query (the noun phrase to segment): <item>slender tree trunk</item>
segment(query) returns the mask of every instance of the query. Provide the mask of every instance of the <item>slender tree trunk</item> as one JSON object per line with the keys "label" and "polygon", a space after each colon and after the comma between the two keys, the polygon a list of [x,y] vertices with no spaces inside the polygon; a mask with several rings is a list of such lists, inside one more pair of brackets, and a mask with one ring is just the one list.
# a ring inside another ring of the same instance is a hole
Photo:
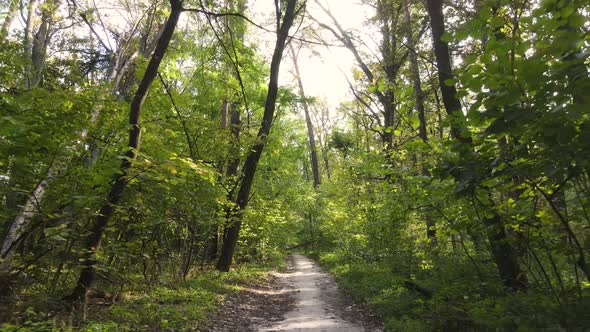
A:
{"label": "slender tree trunk", "polygon": [[[456,95],[456,89],[454,84],[447,84],[448,80],[453,79],[450,54],[448,44],[441,39],[445,31],[442,0],[427,0],[426,4],[431,26],[434,51],[438,70],[439,84],[445,108],[451,118],[451,133],[452,137],[462,143],[465,149],[473,153],[473,145],[470,136],[462,134],[463,124],[463,115],[460,102]],[[514,248],[509,243],[504,225],[499,215],[495,214],[491,217],[484,216],[483,221],[491,247],[493,256],[501,279],[506,287],[513,290],[527,288],[526,276],[521,271]]]}
{"label": "slender tree trunk", "polygon": [[[424,98],[421,81],[418,61],[416,51],[414,38],[412,34],[412,24],[409,7],[408,0],[404,0],[404,15],[406,27],[406,35],[407,45],[410,50],[409,55],[414,91],[415,105],[419,121],[418,136],[424,143],[428,142],[427,128],[427,124],[425,115]],[[433,219],[426,215],[426,225],[427,227],[426,234],[431,243],[435,243],[436,235],[436,227],[435,222]],[[421,174],[424,176],[430,176],[430,172],[423,164],[421,167]]]}
{"label": "slender tree trunk", "polygon": [[[241,113],[235,102],[231,106],[230,118],[231,134],[233,142],[232,141],[231,156],[232,156],[228,164],[226,175],[232,177],[237,176],[239,167],[240,159],[239,152],[240,154],[240,149],[239,145],[241,128]],[[230,199],[234,200],[234,197],[230,197]]]}
{"label": "slender tree trunk", "polygon": [[[49,34],[53,21],[53,17],[59,1],[48,0],[47,5],[42,14],[42,22],[34,38],[32,37],[34,12],[35,8],[35,1],[31,0],[28,5],[27,21],[25,26],[24,45],[25,67],[24,88],[27,90],[36,86],[40,81],[43,68],[46,56],[46,52],[49,41]],[[21,238],[25,233],[25,229],[30,219],[36,214],[38,207],[46,192],[46,188],[53,179],[54,170],[51,167],[47,172],[47,176],[39,182],[31,194],[27,197],[22,206],[19,208],[9,226],[0,248],[0,257],[3,261],[0,267],[0,273],[6,273],[9,266],[9,260]],[[16,205],[20,203],[16,193],[11,192],[7,194],[7,206],[16,210]],[[13,167],[15,171],[11,172],[11,180],[17,168]]]}
{"label": "slender tree trunk", "polygon": [[329,180],[331,177],[331,172],[329,159],[328,152],[329,149],[327,147],[323,147],[322,150],[323,151],[322,153],[324,162],[324,166],[326,170],[326,174]]}
{"label": "slender tree trunk", "polygon": [[[230,120],[230,128],[231,138],[229,142],[229,160],[225,174],[225,177],[230,184],[230,189],[227,194],[227,198],[229,202],[234,202],[240,161],[240,149],[241,115],[238,102],[234,101],[230,103],[225,100],[225,108],[222,117],[222,122],[227,123],[228,115]],[[235,31],[236,38],[240,45],[243,44],[245,28],[244,23],[241,18],[226,17],[225,25],[228,30],[226,34],[231,36],[231,31]],[[226,4],[228,11],[235,12],[242,14],[245,12],[246,8],[245,0],[228,0]],[[215,241],[215,248],[213,248],[213,243],[211,243],[211,253],[208,258],[212,261],[218,259],[219,249],[219,242],[220,225],[216,225],[216,233],[213,240]],[[233,77],[241,83],[240,66],[238,58],[232,59],[232,55],[228,53],[228,56],[233,63]],[[234,209],[233,205],[224,207],[224,216],[226,220],[230,220]],[[223,231],[224,235],[226,231],[224,227]],[[234,43],[231,39],[229,42]]]}
{"label": "slender tree trunk", "polygon": [[48,184],[48,179],[52,179],[52,171],[51,168],[48,172],[47,177],[38,184],[32,195],[28,197],[25,203],[11,223],[5,236],[0,249],[0,261],[2,261],[0,271],[4,272],[8,266],[9,259],[14,252],[19,241],[24,233],[24,231],[29,220],[35,215],[38,210],[38,204],[43,198],[45,194],[45,190]]}
{"label": "slender tree trunk", "polygon": [[86,249],[88,253],[84,255],[83,267],[76,286],[68,300],[77,301],[82,299],[95,280],[95,267],[97,263],[95,255],[100,246],[104,231],[114,211],[116,205],[122,197],[127,183],[127,174],[137,156],[140,146],[140,131],[139,120],[143,104],[152,83],[156,76],[160,64],[165,54],[175,29],[182,10],[182,4],[180,0],[171,0],[171,11],[146,70],[135,95],[131,103],[129,117],[129,136],[128,149],[123,160],[108,194],[91,228],[86,244]]}
{"label": "slender tree trunk", "polygon": [[31,61],[32,61],[33,71],[31,74],[30,81],[31,87],[36,87],[41,82],[43,70],[45,63],[48,45],[49,45],[51,31],[54,20],[54,16],[61,2],[57,0],[49,0],[44,3],[41,16],[41,23],[37,32],[34,37],[32,48]]}
{"label": "slender tree trunk", "polygon": [[29,0],[27,8],[27,19],[25,25],[23,42],[24,48],[24,86],[25,90],[29,90],[31,87],[31,75],[32,65],[31,61],[32,57],[33,41],[32,43],[34,23],[33,19],[36,6],[36,0]]}
{"label": "slender tree trunk", "polygon": [[224,234],[223,245],[217,265],[218,270],[226,272],[230,270],[238,238],[244,211],[246,209],[257,166],[260,158],[267,138],[270,132],[276,106],[276,101],[278,90],[278,81],[280,65],[287,40],[289,30],[292,25],[297,12],[296,8],[297,0],[288,0],[286,4],[286,9],[283,15],[283,19],[282,24],[280,21],[281,15],[277,12],[277,24],[279,28],[277,32],[277,38],[272,58],[270,70],[270,76],[262,124],[257,135],[257,143],[249,151],[242,172],[243,176],[236,199],[236,210],[232,212],[232,216],[229,220],[229,225]]}
{"label": "slender tree trunk", "polygon": [[[330,31],[353,55],[359,67],[366,76],[367,83],[372,84],[378,83],[376,77],[368,64],[364,61],[349,35],[343,28],[338,21],[329,10],[320,3],[316,1],[318,5],[330,18],[337,30],[325,24],[318,22],[320,26]],[[395,96],[391,88],[387,88],[384,92],[377,88],[372,92],[377,98],[382,107],[383,121],[383,129],[381,136],[384,150],[387,154],[393,147],[393,139],[394,137],[393,130],[395,111]],[[383,41],[382,48],[382,52],[384,60],[384,70],[388,80],[387,85],[394,85],[399,64],[394,63],[395,48],[390,44],[391,35],[388,25],[388,21],[382,23]],[[380,1],[378,3],[378,11],[385,8]],[[380,13],[382,17],[388,13]],[[386,156],[387,160],[390,157]]]}
{"label": "slender tree trunk", "polygon": [[299,89],[300,94],[303,99],[303,106],[305,117],[308,134],[310,150],[311,165],[313,176],[313,184],[316,189],[321,183],[321,177],[319,169],[319,165],[315,140],[313,124],[311,119],[309,107],[304,90],[303,86],[300,72],[298,64],[298,59],[294,49],[290,44],[289,49],[292,57]]}
{"label": "slender tree trunk", "polygon": [[18,8],[19,0],[11,0],[7,13],[1,28],[0,31],[0,43],[4,41],[7,37],[8,35],[8,31],[16,14]]}
{"label": "slender tree trunk", "polygon": [[319,113],[319,121],[321,124],[321,129],[318,133],[318,141],[322,155],[324,166],[326,171],[326,175],[330,180],[331,176],[331,171],[328,152],[329,152],[327,141],[327,137],[329,129],[329,120],[328,118],[329,116],[327,108],[322,107],[317,114]]}
{"label": "slender tree trunk", "polygon": [[467,143],[471,146],[471,138],[466,135],[461,135],[463,114],[460,100],[455,96],[457,91],[455,85],[444,83],[454,78],[453,77],[450,54],[448,44],[441,39],[445,32],[443,11],[442,8],[443,0],[427,0],[426,2],[431,26],[433,45],[437,66],[439,83],[439,87],[441,91],[443,104],[449,116],[452,117],[451,122],[451,136],[463,143]]}
{"label": "slender tree trunk", "polygon": [[[208,244],[205,256],[209,262],[215,261],[217,259],[219,243],[219,235],[220,227],[218,222],[214,222],[209,239],[208,240]],[[227,128],[227,124],[229,104],[228,100],[224,99],[222,103],[221,110],[221,117],[220,128],[223,130]],[[218,166],[219,177],[219,181],[223,180],[224,167],[224,163],[220,162]]]}
{"label": "slender tree trunk", "polygon": [[[395,25],[392,5],[386,1],[377,0],[377,14],[380,20],[382,36],[381,52],[383,59],[383,69],[385,73],[386,82],[387,86],[383,94],[377,95],[383,107],[384,126],[382,135],[384,147],[388,164],[392,164],[390,160],[390,153],[393,148],[395,116],[396,110],[396,97],[393,88],[396,84],[398,74],[399,66],[396,62],[397,45],[395,36],[392,30]],[[378,86],[376,90],[380,90]],[[377,82],[372,83],[377,85]]]}
{"label": "slender tree trunk", "polygon": [[227,99],[224,99],[222,103],[221,112],[221,121],[220,128],[223,129],[227,128],[227,120],[229,113],[228,108],[229,110],[229,104]]}

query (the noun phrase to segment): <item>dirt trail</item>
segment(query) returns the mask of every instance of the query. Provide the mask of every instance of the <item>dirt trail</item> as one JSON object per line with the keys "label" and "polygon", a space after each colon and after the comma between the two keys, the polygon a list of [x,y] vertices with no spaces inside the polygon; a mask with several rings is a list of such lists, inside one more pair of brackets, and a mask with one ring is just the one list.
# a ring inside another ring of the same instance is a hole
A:
{"label": "dirt trail", "polygon": [[209,318],[206,325],[199,327],[198,331],[207,332],[269,332],[273,331],[310,332],[378,332],[382,331],[378,323],[378,319],[363,308],[355,305],[337,286],[332,276],[321,269],[316,262],[300,254],[294,254],[289,257],[287,269],[285,273],[272,273],[265,279],[257,282],[240,291],[227,296],[220,310]]}
{"label": "dirt trail", "polygon": [[280,331],[334,332],[338,331],[347,332],[382,331],[369,321],[360,309],[351,304],[338,288],[332,276],[324,271],[312,260],[300,254],[293,254],[290,263],[290,272],[281,274],[275,274],[285,286],[295,292],[295,300],[294,307],[284,315],[284,320],[278,322],[261,324],[253,329],[261,332]]}

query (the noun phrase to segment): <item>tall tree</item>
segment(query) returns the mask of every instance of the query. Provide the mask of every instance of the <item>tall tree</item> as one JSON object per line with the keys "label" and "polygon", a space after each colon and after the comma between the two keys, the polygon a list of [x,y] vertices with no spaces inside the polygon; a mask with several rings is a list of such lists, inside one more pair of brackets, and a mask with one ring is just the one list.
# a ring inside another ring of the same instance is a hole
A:
{"label": "tall tree", "polygon": [[[430,21],[433,45],[437,66],[439,84],[445,108],[451,119],[451,134],[453,138],[459,141],[465,146],[461,148],[466,152],[462,155],[473,153],[473,146],[471,138],[463,127],[464,119],[460,100],[456,96],[457,91],[453,79],[449,46],[442,38],[445,32],[445,26],[442,0],[427,0],[426,3]],[[507,236],[506,230],[501,217],[496,211],[483,217],[483,221],[492,251],[492,255],[496,264],[500,276],[507,288],[515,290],[526,288],[527,284],[526,276],[521,270],[518,262],[517,255]]]}
{"label": "tall tree", "polygon": [[310,155],[311,165],[313,176],[313,185],[317,188],[321,183],[321,177],[319,167],[319,163],[318,159],[313,125],[310,113],[308,101],[305,94],[300,71],[298,63],[298,56],[295,51],[292,43],[289,48],[294,67],[300,95],[302,99],[303,108],[304,112],[308,135],[309,144],[310,150]]}
{"label": "tall tree", "polygon": [[[418,61],[418,55],[416,47],[415,37],[413,35],[411,14],[408,0],[404,0],[403,4],[404,10],[404,16],[406,28],[406,45],[409,51],[410,67],[413,83],[415,106],[419,122],[418,133],[419,138],[425,143],[428,143],[427,125],[425,113],[424,93],[422,86]],[[427,238],[433,241],[436,237],[435,221],[431,218],[427,216],[426,224],[427,228],[426,232]],[[422,164],[420,171],[423,176],[431,176],[425,164]]]}
{"label": "tall tree", "polygon": [[[242,169],[242,178],[236,198],[236,209],[232,212],[231,217],[228,221],[229,225],[224,232],[223,243],[217,265],[218,270],[226,272],[230,270],[231,265],[238,239],[244,211],[247,207],[256,169],[269,134],[271,129],[275,110],[278,91],[278,82],[280,66],[284,50],[288,42],[289,32],[295,18],[304,8],[305,1],[297,7],[298,0],[288,0],[286,4],[275,0],[277,26],[276,41],[271,62],[268,88],[268,92],[266,98],[262,123],[257,136],[256,143],[250,150],[247,156]],[[285,7],[283,12],[282,4]]]}

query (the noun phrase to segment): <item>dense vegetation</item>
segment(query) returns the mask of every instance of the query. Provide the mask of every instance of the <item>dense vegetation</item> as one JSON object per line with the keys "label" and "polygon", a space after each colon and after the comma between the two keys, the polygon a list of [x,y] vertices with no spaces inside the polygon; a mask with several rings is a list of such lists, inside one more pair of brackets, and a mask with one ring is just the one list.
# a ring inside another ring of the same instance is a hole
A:
{"label": "dense vegetation", "polygon": [[[253,22],[248,0],[137,2],[117,1],[6,0],[0,3],[4,15],[0,35],[0,225],[0,327],[4,329],[91,329],[195,329],[222,297],[243,282],[263,275],[259,267],[277,264],[290,247],[307,250],[331,270],[354,297],[379,312],[389,330],[582,330],[590,328],[590,136],[589,3],[581,0],[467,0],[444,3],[439,0],[363,0],[361,5],[369,14],[363,31],[349,31],[323,1],[269,0],[269,25]],[[305,91],[301,50],[319,51],[336,47],[346,48],[356,61],[349,79],[350,97],[335,110]],[[287,65],[293,68],[293,85],[278,86]],[[262,31],[272,40],[257,40]]]}

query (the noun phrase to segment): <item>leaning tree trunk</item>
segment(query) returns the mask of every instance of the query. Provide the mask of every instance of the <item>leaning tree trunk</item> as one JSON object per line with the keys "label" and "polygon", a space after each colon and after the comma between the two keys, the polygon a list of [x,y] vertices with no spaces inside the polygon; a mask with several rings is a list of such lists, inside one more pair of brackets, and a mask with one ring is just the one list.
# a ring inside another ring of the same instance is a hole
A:
{"label": "leaning tree trunk", "polygon": [[116,205],[122,197],[127,183],[127,174],[130,170],[140,148],[140,131],[139,120],[143,104],[151,85],[157,74],[161,61],[165,54],[175,29],[182,10],[182,4],[180,0],[171,0],[171,11],[160,36],[153,54],[148,64],[147,68],[131,103],[129,117],[129,132],[128,149],[121,164],[119,172],[116,173],[114,181],[108,194],[92,226],[85,246],[88,253],[84,255],[83,266],[76,287],[67,299],[73,301],[81,300],[94,282],[96,273],[95,268],[97,261],[95,255],[100,246],[104,231],[114,211]]}
{"label": "leaning tree trunk", "polygon": [[[30,86],[29,79],[31,70],[32,44],[32,38],[34,25],[33,22],[34,13],[36,8],[36,0],[29,0],[27,7],[27,13],[23,34],[23,41],[22,58],[24,66],[23,67],[23,86],[24,90],[29,90]],[[6,195],[6,208],[16,212],[18,206],[22,201],[21,196],[16,190],[9,190]],[[8,187],[13,188],[17,184],[20,177],[19,166],[16,160],[14,160],[11,165]]]}
{"label": "leaning tree trunk", "polygon": [[314,182],[312,183],[316,189],[321,183],[321,177],[320,175],[318,158],[313,126],[310,114],[309,107],[304,90],[303,86],[300,72],[298,64],[298,59],[294,49],[292,45],[290,45],[289,48],[291,56],[292,57],[299,89],[300,94],[303,100],[303,106],[308,134],[310,150],[311,164]]}
{"label": "leaning tree trunk", "polygon": [[[389,155],[393,148],[395,115],[396,111],[394,90],[390,87],[386,87],[385,92],[376,87],[372,93],[376,96],[382,108],[381,113],[383,117],[382,128],[380,134],[382,141],[388,164],[391,164]],[[394,40],[389,24],[388,7],[381,2],[378,2],[377,10],[382,18],[382,28],[383,38],[381,49],[384,61],[383,66],[389,86],[394,86],[401,63],[394,58],[397,51],[397,45],[391,42]],[[316,21],[321,27],[331,32],[352,54],[359,67],[365,75],[368,84],[376,84],[378,80],[368,63],[364,61],[349,34],[344,29],[332,13],[318,1],[315,2],[330,19],[336,29],[320,22]]]}
{"label": "leaning tree trunk", "polygon": [[[437,65],[439,84],[445,108],[451,118],[451,137],[464,144],[464,149],[473,152],[474,148],[470,137],[462,134],[462,121],[463,115],[460,102],[456,95],[456,89],[454,84],[448,84],[444,82],[453,78],[450,55],[448,44],[441,39],[445,31],[442,0],[427,0],[426,4],[431,26],[434,51]],[[527,288],[526,276],[521,271],[514,248],[510,244],[507,237],[505,227],[499,215],[494,213],[492,217],[485,216],[483,221],[492,251],[493,257],[501,279],[506,287],[513,290]]]}
{"label": "leaning tree trunk", "polygon": [[[48,0],[45,4],[42,12],[41,23],[34,37],[32,36],[33,26],[33,17],[35,6],[35,1],[30,2],[28,8],[29,12],[25,29],[24,44],[25,64],[25,89],[30,89],[35,87],[40,83],[44,66],[51,30],[53,23],[53,17],[59,4],[58,0]],[[2,260],[0,267],[0,273],[6,273],[9,266],[8,260],[16,248],[30,220],[37,212],[39,203],[43,200],[48,184],[52,181],[55,172],[51,167],[47,172],[46,176],[39,182],[31,194],[26,199],[10,223],[0,247],[0,260]],[[11,198],[14,194],[8,193],[9,200],[18,200]],[[9,206],[17,203],[10,202]]]}
{"label": "leaning tree trunk", "polygon": [[[17,211],[10,222],[5,235],[0,246],[0,258],[2,262],[0,266],[0,275],[5,275],[10,272],[11,266],[10,259],[23,238],[28,234],[32,218],[38,213],[39,207],[45,198],[46,191],[61,170],[58,166],[54,165],[47,170],[45,177],[39,181],[31,193],[17,210],[17,203],[18,199],[9,194],[7,198],[7,205]],[[53,20],[59,1],[53,0],[46,3],[54,7],[45,7],[42,17],[42,23],[32,40],[32,25],[25,27],[25,53],[33,67],[31,72],[27,70],[29,76],[25,77],[25,88],[31,88],[35,86],[30,84],[40,82],[46,56]],[[129,68],[128,61],[122,61],[119,66],[112,66],[108,81],[113,82],[113,91],[117,90],[118,82],[114,77],[113,73],[122,73]],[[85,159],[85,166],[88,167],[95,164],[101,151],[95,142],[90,141],[89,157]],[[80,131],[79,137],[83,139],[87,137],[88,127]],[[112,57],[118,58],[124,53],[125,49],[121,47],[119,52]],[[31,1],[29,9],[33,14],[35,1]],[[98,117],[98,110],[92,114],[93,123]],[[31,15],[28,20],[33,20]]]}
{"label": "leaning tree trunk", "polygon": [[283,19],[282,24],[280,21],[281,15],[277,12],[277,24],[279,28],[277,31],[277,38],[272,58],[270,70],[270,76],[262,123],[257,136],[257,143],[250,149],[244,164],[242,172],[243,177],[240,186],[236,199],[236,208],[228,220],[229,224],[224,233],[223,243],[217,265],[217,269],[224,272],[228,272],[231,266],[238,238],[244,211],[246,209],[257,166],[271,128],[277,99],[279,70],[283,54],[287,41],[289,31],[293,23],[298,11],[296,8],[297,0],[288,0],[286,4],[286,9],[283,15]]}

